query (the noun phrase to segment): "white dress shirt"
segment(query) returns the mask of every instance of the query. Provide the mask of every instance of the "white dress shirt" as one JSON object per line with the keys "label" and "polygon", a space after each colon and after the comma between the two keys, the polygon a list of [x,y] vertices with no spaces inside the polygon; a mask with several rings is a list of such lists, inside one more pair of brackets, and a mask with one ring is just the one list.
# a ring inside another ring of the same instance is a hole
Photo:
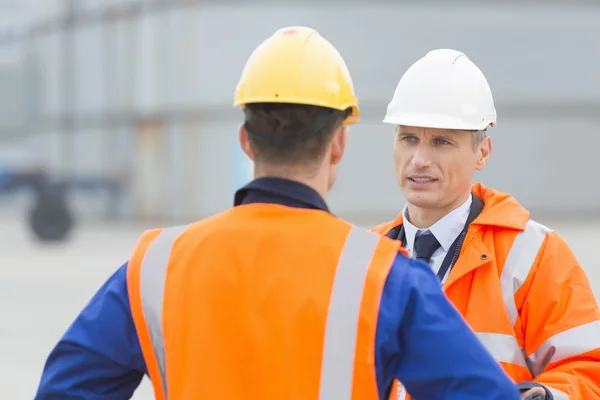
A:
{"label": "white dress shirt", "polygon": [[[420,229],[411,224],[407,217],[407,206],[404,210],[404,220],[403,224],[405,233],[406,243],[406,248],[414,259],[415,252],[414,248],[415,238],[420,235],[428,233],[433,234],[440,244],[440,247],[433,254],[430,260],[430,264],[435,274],[437,274],[452,244],[461,233],[468,218],[472,202],[472,194],[464,203],[443,217],[427,229]],[[448,274],[449,270],[441,281],[444,282]]]}

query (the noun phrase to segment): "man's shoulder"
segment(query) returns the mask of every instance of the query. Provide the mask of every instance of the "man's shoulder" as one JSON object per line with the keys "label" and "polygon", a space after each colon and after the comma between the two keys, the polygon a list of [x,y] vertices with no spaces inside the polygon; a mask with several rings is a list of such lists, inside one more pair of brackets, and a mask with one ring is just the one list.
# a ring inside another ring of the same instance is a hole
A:
{"label": "man's shoulder", "polygon": [[566,242],[562,236],[551,227],[534,219],[529,218],[520,226],[513,226],[505,227],[496,233],[503,234],[506,232],[512,232],[516,231],[515,243],[514,241],[510,247],[514,247],[519,242],[518,246],[524,246],[529,247],[533,245],[540,247],[544,244],[550,241]]}
{"label": "man's shoulder", "polygon": [[193,230],[201,227],[204,228],[208,227],[212,224],[220,225],[227,220],[234,208],[230,208],[222,212],[211,215],[195,220],[188,222],[177,223],[160,227],[151,228],[147,229],[142,233],[141,237],[148,237],[146,236],[154,237],[160,234],[180,234],[189,230]]}
{"label": "man's shoulder", "polygon": [[368,230],[370,231],[379,234],[384,234],[386,230],[388,230],[389,225],[394,221],[387,221],[389,222],[382,223],[373,227]]}
{"label": "man's shoulder", "polygon": [[562,235],[552,226],[541,223],[533,219],[529,219],[523,231],[520,233],[523,237],[522,241],[530,243],[535,242],[539,244],[539,248],[543,248],[547,251],[553,249],[557,249],[561,252],[568,250],[569,253],[573,252],[564,236]]}
{"label": "man's shoulder", "polygon": [[157,236],[166,234],[169,235],[178,234],[182,233],[193,224],[181,224],[179,225],[168,225],[161,227],[148,228],[142,232],[139,238],[138,242],[153,241]]}
{"label": "man's shoulder", "polygon": [[555,230],[551,227],[534,219],[529,218],[527,221],[523,231],[532,234],[536,234],[540,236],[545,236],[549,233]]}

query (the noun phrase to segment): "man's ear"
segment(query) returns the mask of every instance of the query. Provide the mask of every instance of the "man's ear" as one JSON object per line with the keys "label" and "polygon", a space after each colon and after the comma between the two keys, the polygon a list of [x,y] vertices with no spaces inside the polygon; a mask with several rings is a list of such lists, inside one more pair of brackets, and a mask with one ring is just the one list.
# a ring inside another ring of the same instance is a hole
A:
{"label": "man's ear", "polygon": [[486,136],[482,141],[478,147],[477,151],[478,153],[478,157],[477,162],[475,166],[476,170],[483,170],[485,167],[488,161],[492,151],[492,146],[491,137]]}
{"label": "man's ear", "polygon": [[346,126],[340,126],[334,134],[332,141],[331,154],[331,158],[330,163],[336,165],[340,163],[345,151],[347,145],[348,127]]}
{"label": "man's ear", "polygon": [[253,155],[253,154],[248,136],[248,132],[246,128],[245,129],[245,124],[241,124],[239,128],[239,139],[240,145],[244,153],[252,160],[254,160]]}

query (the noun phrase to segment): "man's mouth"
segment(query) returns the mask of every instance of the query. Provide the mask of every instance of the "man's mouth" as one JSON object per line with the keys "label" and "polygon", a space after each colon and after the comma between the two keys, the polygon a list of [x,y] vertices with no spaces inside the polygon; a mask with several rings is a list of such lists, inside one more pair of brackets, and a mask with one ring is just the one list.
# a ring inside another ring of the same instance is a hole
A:
{"label": "man's mouth", "polygon": [[431,177],[409,177],[408,179],[416,183],[422,183],[420,184],[430,183],[436,181],[436,179]]}

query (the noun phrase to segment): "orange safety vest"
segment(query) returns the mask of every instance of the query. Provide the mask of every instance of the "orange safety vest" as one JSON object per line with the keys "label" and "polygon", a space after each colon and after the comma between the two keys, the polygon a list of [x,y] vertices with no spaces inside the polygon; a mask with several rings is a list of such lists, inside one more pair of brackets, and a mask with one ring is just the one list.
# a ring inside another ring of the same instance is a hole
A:
{"label": "orange safety vest", "polygon": [[[459,256],[443,286],[444,291],[488,350],[516,382],[537,381],[552,390],[555,400],[579,399],[588,400],[600,398],[600,312],[585,274],[568,246],[560,236],[547,227],[529,219],[529,212],[508,195],[477,184],[472,187],[472,192],[484,202],[484,209],[469,227]],[[384,235],[402,223],[402,212],[394,221],[376,226],[373,231]],[[396,382],[392,398],[397,399],[399,390]]]}
{"label": "orange safety vest", "polygon": [[374,360],[376,325],[383,286],[394,259],[400,249],[399,243],[353,226],[324,211],[299,209],[267,204],[249,204],[240,206],[188,226],[151,230],[142,235],[129,262],[127,279],[132,313],[144,357],[157,399],[331,399],[335,398],[378,399]]}

